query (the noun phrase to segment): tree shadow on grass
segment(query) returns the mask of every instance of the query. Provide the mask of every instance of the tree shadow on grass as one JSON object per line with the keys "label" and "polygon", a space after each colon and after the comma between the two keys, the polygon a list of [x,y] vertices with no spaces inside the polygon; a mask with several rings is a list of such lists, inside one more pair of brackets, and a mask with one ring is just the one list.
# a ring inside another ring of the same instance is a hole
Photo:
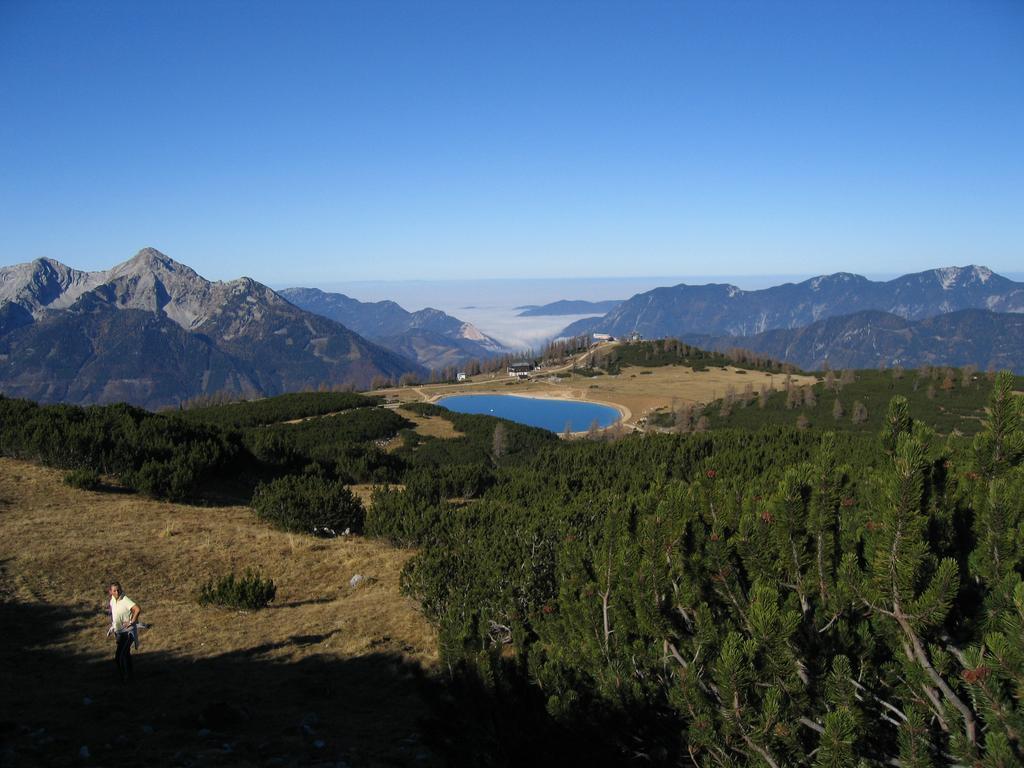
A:
{"label": "tree shadow on grass", "polygon": [[[0,765],[109,765],[120,763],[143,765],[333,765],[341,761],[350,765],[443,765],[423,743],[419,723],[427,712],[422,687],[431,684],[419,667],[394,654],[381,653],[348,659],[314,656],[295,661],[269,659],[260,655],[273,649],[269,647],[194,659],[144,651],[135,654],[135,683],[121,685],[113,661],[113,641],[105,654],[74,653],[63,643],[69,626],[95,620],[95,614],[70,608],[8,601],[0,604],[0,669],[4,670],[3,694],[0,700]],[[312,642],[310,637],[295,637],[298,644]],[[90,758],[79,756],[83,745]]]}
{"label": "tree shadow on grass", "polygon": [[122,686],[113,661],[113,642],[92,652],[70,649],[69,634],[97,621],[95,611],[9,600],[0,603],[0,668],[4,674],[0,706],[0,766],[163,765],[190,766],[431,766],[601,765],[622,762],[601,747],[600,724],[571,730],[554,723],[545,711],[542,695],[522,677],[517,684],[486,685],[476,672],[429,673],[395,653],[376,653],[344,659],[316,655],[294,660],[267,657],[287,644],[299,647],[322,642],[326,635],[297,636],[280,643],[195,659],[144,650],[135,655],[135,682]]}
{"label": "tree shadow on grass", "polygon": [[297,600],[284,603],[272,603],[265,608],[265,610],[273,610],[288,609],[311,605],[327,604],[335,601],[338,597],[331,595],[301,600]]}

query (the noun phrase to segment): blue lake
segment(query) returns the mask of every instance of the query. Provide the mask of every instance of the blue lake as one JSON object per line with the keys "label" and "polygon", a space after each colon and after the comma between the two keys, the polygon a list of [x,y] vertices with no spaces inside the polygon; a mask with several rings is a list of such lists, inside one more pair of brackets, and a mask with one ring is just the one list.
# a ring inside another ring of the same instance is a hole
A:
{"label": "blue lake", "polygon": [[601,428],[607,427],[619,420],[620,414],[615,408],[588,402],[532,398],[507,395],[460,395],[441,398],[437,404],[459,413],[491,415],[556,432],[563,432],[569,423],[571,431],[586,431],[595,420]]}

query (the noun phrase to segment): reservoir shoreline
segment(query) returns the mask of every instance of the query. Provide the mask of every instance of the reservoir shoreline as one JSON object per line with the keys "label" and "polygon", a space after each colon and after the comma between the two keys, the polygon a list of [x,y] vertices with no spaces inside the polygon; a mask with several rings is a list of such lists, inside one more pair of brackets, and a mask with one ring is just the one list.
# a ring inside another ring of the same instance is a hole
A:
{"label": "reservoir shoreline", "polygon": [[[572,408],[595,411],[593,415],[588,414],[585,418],[592,424],[594,420],[599,421],[601,431],[609,429],[618,424],[625,424],[631,415],[629,409],[619,404],[599,401],[578,397],[560,397],[553,393],[508,394],[504,393],[460,393],[456,394],[442,394],[431,397],[428,402],[447,408],[443,400],[459,400],[463,402],[470,398],[495,398],[494,403],[513,404],[517,401],[534,401],[555,404],[564,404]],[[495,413],[492,408],[491,412],[465,411],[487,415],[492,415],[544,429],[559,434],[565,434],[564,430],[555,429],[551,424],[531,423],[510,415]],[[565,419],[566,423],[572,423],[571,435],[587,434],[589,427],[580,430],[578,422],[582,416],[568,413]],[[613,413],[615,418],[605,422],[601,410]],[[448,408],[455,412],[464,412],[454,408]]]}

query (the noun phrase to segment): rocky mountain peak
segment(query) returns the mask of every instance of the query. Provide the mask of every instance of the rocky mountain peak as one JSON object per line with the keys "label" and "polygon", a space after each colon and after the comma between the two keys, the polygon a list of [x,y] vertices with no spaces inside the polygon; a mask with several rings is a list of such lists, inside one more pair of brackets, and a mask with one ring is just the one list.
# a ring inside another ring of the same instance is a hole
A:
{"label": "rocky mountain peak", "polygon": [[840,272],[827,275],[819,276],[811,279],[807,282],[811,290],[818,291],[836,286],[842,286],[850,283],[863,281],[866,279],[861,276],[846,272]]}
{"label": "rocky mountain peak", "polygon": [[963,282],[963,274],[968,271],[968,268],[954,267],[947,267],[934,270],[933,274],[944,290],[951,290]]}
{"label": "rocky mountain peak", "polygon": [[937,270],[940,272],[949,272],[952,279],[952,285],[968,285],[978,283],[985,284],[993,277],[994,273],[986,267],[978,265],[969,265],[964,267],[951,267],[946,270]]}
{"label": "rocky mountain peak", "polygon": [[917,283],[923,285],[936,285],[943,291],[950,291],[975,286],[985,286],[995,279],[998,283],[1005,280],[985,266],[976,265],[954,266],[938,268],[897,278],[892,283]]}
{"label": "rocky mountain peak", "polygon": [[30,262],[0,268],[0,303],[9,302],[17,304],[36,317],[47,309],[66,308],[83,293],[99,284],[101,273],[92,273],[75,270],[52,258],[41,258]]}
{"label": "rocky mountain peak", "polygon": [[157,249],[148,246],[141,249],[132,257],[131,261],[139,261],[149,263],[159,262],[166,265],[177,264],[174,260],[161,252]]}
{"label": "rocky mountain peak", "polygon": [[111,280],[126,276],[154,275],[163,276],[173,276],[177,279],[206,281],[189,267],[174,260],[156,249],[148,247],[139,251],[130,259],[117,265],[106,273],[107,279]]}

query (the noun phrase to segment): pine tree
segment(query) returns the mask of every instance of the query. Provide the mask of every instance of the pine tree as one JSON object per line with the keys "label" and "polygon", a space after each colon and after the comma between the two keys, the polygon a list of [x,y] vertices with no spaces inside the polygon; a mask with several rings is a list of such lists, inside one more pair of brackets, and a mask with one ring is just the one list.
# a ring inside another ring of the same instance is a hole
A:
{"label": "pine tree", "polygon": [[975,706],[985,724],[983,767],[998,768],[1024,763],[1024,582],[1020,576],[1024,566],[1024,407],[1021,398],[1013,394],[1013,377],[1004,371],[997,375],[989,406],[989,414],[985,429],[974,441],[973,506],[975,512],[974,533],[977,544],[970,556],[971,570],[986,590],[983,613],[987,630],[982,641],[967,650],[962,676],[969,688]]}
{"label": "pine tree", "polygon": [[988,477],[999,475],[1011,466],[1019,463],[1024,453],[1024,400],[1013,394],[1014,377],[1010,372],[1002,371],[996,377],[989,405],[989,413],[985,430],[975,439],[974,448],[980,470]]}
{"label": "pine tree", "polygon": [[987,634],[982,643],[967,650],[965,661],[968,668],[964,670],[963,677],[970,690],[972,698],[986,726],[983,743],[984,757],[980,764],[988,768],[1003,768],[1024,763],[1024,745],[1021,738],[1024,733],[1024,702],[1021,695],[1024,690],[1024,583],[1018,575],[1009,605],[999,613],[996,630]]}
{"label": "pine tree", "polygon": [[932,647],[956,597],[960,582],[957,562],[951,558],[937,559],[931,550],[927,538],[929,495],[935,491],[934,467],[929,458],[929,434],[919,427],[913,434],[902,433],[898,435],[890,464],[882,476],[879,497],[872,510],[873,521],[865,541],[866,572],[862,585],[862,599],[883,636],[892,644],[893,658],[899,660],[912,693],[918,694],[945,731],[956,727],[955,716],[962,721],[958,746],[965,752],[972,753],[977,737],[977,723],[975,715],[962,696],[939,669],[944,666],[945,654],[937,662]]}
{"label": "pine tree", "polygon": [[912,423],[909,413],[909,404],[905,397],[896,395],[890,401],[880,436],[881,444],[886,453],[891,456],[894,454],[899,435],[910,434]]}

